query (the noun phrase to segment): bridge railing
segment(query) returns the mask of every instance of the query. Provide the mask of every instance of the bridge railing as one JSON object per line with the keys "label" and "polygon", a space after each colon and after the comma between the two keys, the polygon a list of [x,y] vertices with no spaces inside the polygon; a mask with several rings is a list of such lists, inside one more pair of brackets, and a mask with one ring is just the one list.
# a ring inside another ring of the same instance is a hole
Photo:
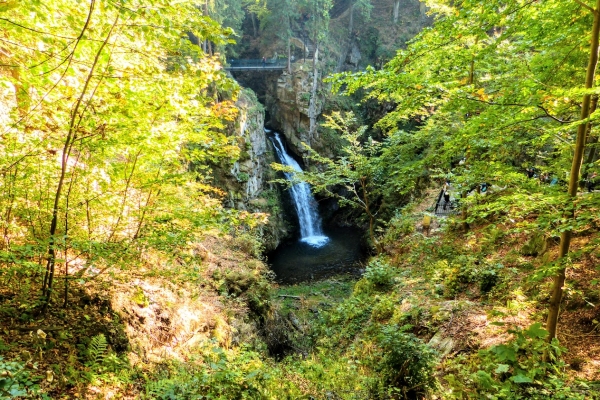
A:
{"label": "bridge railing", "polygon": [[279,58],[275,59],[271,58],[264,61],[261,59],[228,59],[227,62],[226,68],[277,68],[285,68],[287,65],[287,58]]}

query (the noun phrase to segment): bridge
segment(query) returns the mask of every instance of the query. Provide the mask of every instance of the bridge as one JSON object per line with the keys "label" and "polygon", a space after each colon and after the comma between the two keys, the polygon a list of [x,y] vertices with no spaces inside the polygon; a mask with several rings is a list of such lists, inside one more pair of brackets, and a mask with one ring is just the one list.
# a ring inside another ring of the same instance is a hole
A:
{"label": "bridge", "polygon": [[[279,71],[287,69],[288,59],[286,58],[273,57],[275,58],[266,58],[264,62],[262,59],[228,59],[225,70],[230,71]],[[293,63],[302,59],[307,60],[312,60],[315,52],[315,46],[309,38],[304,32],[296,32],[296,34],[290,38],[290,44],[297,47],[302,50],[303,58],[294,59],[293,55],[291,61]]]}
{"label": "bridge", "polygon": [[264,61],[260,59],[231,59],[227,60],[227,65],[224,70],[231,71],[276,71],[286,69],[288,61],[287,58],[278,58],[276,59],[267,59]]}
{"label": "bridge", "polygon": [[449,202],[445,202],[443,198],[443,194],[444,190],[442,189],[436,199],[436,201],[433,206],[433,211],[436,216],[445,216],[457,214],[460,212],[458,199],[451,197]]}

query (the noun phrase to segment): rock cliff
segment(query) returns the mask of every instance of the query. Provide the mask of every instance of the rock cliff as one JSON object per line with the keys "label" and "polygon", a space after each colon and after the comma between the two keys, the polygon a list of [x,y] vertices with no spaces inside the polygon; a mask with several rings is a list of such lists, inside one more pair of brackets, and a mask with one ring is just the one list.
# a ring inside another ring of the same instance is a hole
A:
{"label": "rock cliff", "polygon": [[227,131],[229,135],[234,136],[240,151],[240,157],[235,163],[226,165],[222,164],[214,169],[215,184],[227,192],[225,202],[227,207],[254,212],[263,212],[269,214],[269,223],[262,228],[263,242],[267,251],[275,248],[283,238],[289,236],[291,228],[288,222],[289,218],[282,205],[282,196],[278,187],[270,181],[276,178],[274,171],[270,168],[271,163],[276,161],[273,148],[265,133],[264,126],[264,109],[251,90],[246,89],[241,92],[236,104],[239,114],[235,121],[228,126]]}
{"label": "rock cliff", "polygon": [[[301,143],[308,143],[312,148],[319,137],[309,137],[309,128],[310,124],[309,113],[309,104],[311,92],[311,86],[313,79],[313,72],[310,63],[299,63],[293,65],[292,74],[284,73],[278,78],[275,93],[266,93],[266,106],[271,117],[268,123],[272,128],[284,134],[293,152],[301,156],[306,155],[306,150]],[[318,95],[316,111],[320,114],[322,107],[322,97]]]}

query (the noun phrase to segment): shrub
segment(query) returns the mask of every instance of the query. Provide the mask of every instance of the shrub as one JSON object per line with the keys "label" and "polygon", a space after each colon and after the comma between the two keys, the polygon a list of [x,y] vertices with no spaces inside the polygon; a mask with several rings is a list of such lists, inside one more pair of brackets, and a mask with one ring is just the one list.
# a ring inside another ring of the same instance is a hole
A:
{"label": "shrub", "polygon": [[371,315],[373,320],[378,321],[384,321],[390,319],[394,315],[395,305],[396,303],[394,298],[388,297],[384,297],[374,306]]}
{"label": "shrub", "polygon": [[241,173],[237,174],[237,178],[236,176],[238,182],[243,183],[247,182],[249,180],[249,176],[248,174],[244,172],[239,172]]}
{"label": "shrub", "polygon": [[[453,361],[455,371],[445,377],[451,389],[446,398],[452,399],[473,398],[518,399],[575,399],[594,398],[586,396],[591,394],[592,388],[577,388],[568,384],[565,380],[564,370],[566,366],[560,357],[564,349],[558,345],[558,341],[554,339],[551,343],[547,343],[548,332],[542,328],[539,322],[526,329],[507,330],[515,337],[511,341],[481,351],[468,363],[463,357],[459,357]],[[543,358],[547,354],[547,361]]]}
{"label": "shrub", "polygon": [[[6,361],[0,356],[0,380],[0,399],[12,399],[12,398],[33,396],[35,394],[39,394],[40,389],[37,383],[40,379],[40,377],[33,376],[29,369],[24,363],[15,361]],[[33,365],[36,370],[37,368],[37,363]],[[41,396],[44,398],[50,398],[43,395]]]}
{"label": "shrub", "polygon": [[444,294],[449,297],[453,297],[469,285],[474,284],[478,284],[481,293],[487,293],[495,287],[500,278],[499,273],[503,266],[502,264],[491,264],[464,257],[459,257],[451,266],[441,263],[435,265],[441,269],[437,273],[445,278],[443,282]]}
{"label": "shrub", "polygon": [[373,360],[374,368],[379,374],[381,378],[381,386],[373,388],[376,397],[385,398],[396,398],[399,393],[404,398],[414,398],[425,394],[438,385],[434,375],[434,368],[437,358],[437,352],[412,334],[404,332],[395,325],[388,325],[383,328],[375,340],[381,349],[381,357]]}
{"label": "shrub", "polygon": [[381,289],[387,288],[392,285],[395,272],[393,267],[386,262],[379,259],[373,259],[368,265],[364,274],[364,278],[375,287]]}

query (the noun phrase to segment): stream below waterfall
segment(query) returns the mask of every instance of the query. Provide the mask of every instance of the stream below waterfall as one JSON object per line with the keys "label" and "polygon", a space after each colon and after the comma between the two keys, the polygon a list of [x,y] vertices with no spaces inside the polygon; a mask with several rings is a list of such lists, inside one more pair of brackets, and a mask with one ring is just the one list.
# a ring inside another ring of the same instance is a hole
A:
{"label": "stream below waterfall", "polygon": [[331,276],[345,274],[358,276],[361,272],[362,266],[361,262],[365,259],[367,253],[362,236],[362,232],[354,228],[331,227],[324,230],[329,240],[324,246],[316,247],[296,239],[283,243],[273,252],[267,256],[271,269],[276,275],[276,281],[283,284],[293,284],[307,281],[324,279]]}
{"label": "stream below waterfall", "polygon": [[[304,182],[299,182],[288,189],[298,220],[300,238],[282,244],[268,256],[269,263],[277,278],[278,282],[287,284],[320,279],[339,274],[351,274],[358,275],[360,271],[360,262],[364,259],[366,252],[363,243],[361,232],[353,228],[333,228],[323,229],[317,203],[314,198],[309,185]],[[286,150],[285,142],[278,133],[273,133],[270,139],[280,162],[298,172],[302,171],[300,165]],[[284,176],[290,181],[293,177],[293,173],[285,172]]]}

